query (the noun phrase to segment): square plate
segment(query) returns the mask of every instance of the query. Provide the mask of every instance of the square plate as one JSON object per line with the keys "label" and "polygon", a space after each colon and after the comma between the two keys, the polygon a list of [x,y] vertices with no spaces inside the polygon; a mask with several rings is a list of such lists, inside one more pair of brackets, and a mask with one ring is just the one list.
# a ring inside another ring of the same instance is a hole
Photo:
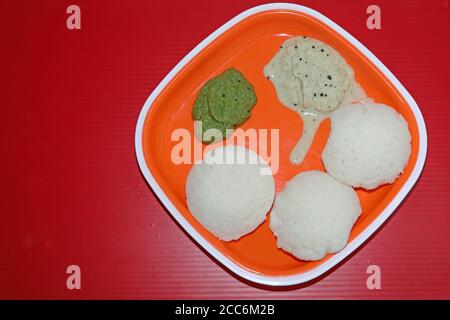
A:
{"label": "square plate", "polygon": [[[142,108],[137,124],[135,136],[135,146],[138,163],[145,178],[156,194],[171,214],[195,241],[226,267],[238,275],[251,281],[267,285],[293,285],[308,281],[321,275],[341,261],[370,237],[394,211],[416,182],[423,168],[427,147],[427,140],[425,124],[419,108],[408,92],[388,69],[364,46],[339,26],[318,12],[303,6],[281,3],[257,6],[236,16],[206,38],[177,64],[150,95]],[[241,128],[245,129],[252,128],[279,129],[280,139],[279,171],[275,176],[277,193],[281,190],[286,182],[301,171],[310,170],[323,170],[321,154],[329,133],[329,120],[325,121],[318,130],[314,142],[303,163],[297,167],[289,162],[289,154],[300,135],[302,123],[297,114],[281,104],[270,81],[265,80],[262,69],[270,60],[284,40],[293,35],[304,35],[321,40],[336,49],[346,60],[355,72],[356,80],[375,101],[389,105],[401,113],[408,123],[412,138],[411,157],[403,175],[390,185],[383,186],[373,191],[357,190],[364,211],[352,230],[347,247],[335,254],[328,254],[323,260],[311,262],[299,260],[277,248],[275,238],[269,229],[268,219],[253,232],[236,241],[228,242],[220,241],[199,224],[187,209],[185,198],[185,183],[191,164],[174,164],[171,160],[172,149],[179,142],[171,140],[174,129],[186,128],[193,140],[193,124],[191,110],[198,91],[207,80],[219,74],[229,67],[237,67],[254,86],[258,99],[250,118]]]}

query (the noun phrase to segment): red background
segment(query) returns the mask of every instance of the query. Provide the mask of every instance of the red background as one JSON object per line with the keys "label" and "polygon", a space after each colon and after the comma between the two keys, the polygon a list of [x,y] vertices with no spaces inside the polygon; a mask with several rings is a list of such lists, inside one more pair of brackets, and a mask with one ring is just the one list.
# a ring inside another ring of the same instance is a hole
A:
{"label": "red background", "polygon": [[[450,298],[450,208],[448,123],[450,119],[449,76],[450,21],[448,0],[370,1],[304,1],[300,3],[323,13],[355,36],[389,67],[415,98],[425,117],[429,138],[428,156],[423,174],[410,195],[375,236],[347,260],[319,279],[304,285],[281,289],[261,287],[236,278],[203,252],[175,223],[144,181],[137,166],[134,151],[134,132],[138,113],[149,94],[175,64],[202,39],[238,13],[262,2],[253,1],[20,1],[0,1],[0,153],[0,298],[51,298],[76,299],[133,298],[138,299],[193,298]],[[79,4],[82,14],[82,30],[70,31],[65,27],[66,9],[69,4]],[[365,26],[367,5],[376,3],[382,9],[382,30],[370,31]],[[366,268],[371,264],[380,265],[382,273],[382,290],[369,291],[366,286]],[[66,289],[66,266],[78,264],[82,271],[82,290]]]}

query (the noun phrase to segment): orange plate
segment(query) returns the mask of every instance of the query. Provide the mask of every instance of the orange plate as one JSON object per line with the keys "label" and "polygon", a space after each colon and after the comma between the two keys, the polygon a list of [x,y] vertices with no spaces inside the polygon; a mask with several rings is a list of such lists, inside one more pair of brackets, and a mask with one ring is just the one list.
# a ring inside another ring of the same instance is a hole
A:
{"label": "orange plate", "polygon": [[[136,131],[136,151],[139,164],[145,177],[160,199],[185,230],[202,246],[229,269],[249,280],[269,285],[290,285],[305,282],[327,271],[353,251],[373,233],[395,209],[416,181],[423,167],[426,151],[426,131],[422,116],[416,104],[406,90],[381,62],[354,38],[330,20],[317,12],[305,7],[288,4],[271,4],[253,8],[242,13],[220,28],[201,43],[174,68],[149,97],[140,114]],[[329,120],[322,124],[304,162],[298,166],[289,163],[289,154],[301,134],[302,123],[300,117],[293,111],[282,105],[277,98],[274,87],[263,75],[263,67],[268,63],[284,40],[293,35],[304,35],[321,40],[336,49],[346,60],[355,72],[356,80],[375,101],[389,105],[402,114],[408,123],[412,137],[412,150],[409,162],[403,175],[392,184],[381,187],[373,191],[357,190],[364,211],[352,231],[347,248],[336,254],[330,254],[320,261],[312,262],[301,261],[277,248],[275,238],[269,229],[268,216],[265,222],[253,232],[237,241],[227,242],[220,241],[199,224],[187,209],[185,198],[185,182],[192,164],[174,164],[171,160],[172,149],[178,142],[171,139],[172,131],[183,127],[191,133],[190,140],[193,144],[193,122],[191,111],[198,91],[206,81],[232,66],[241,71],[254,86],[258,100],[251,117],[241,128],[279,129],[280,139],[280,168],[275,176],[277,193],[286,182],[301,171],[314,169],[323,170],[321,154],[329,133]]]}

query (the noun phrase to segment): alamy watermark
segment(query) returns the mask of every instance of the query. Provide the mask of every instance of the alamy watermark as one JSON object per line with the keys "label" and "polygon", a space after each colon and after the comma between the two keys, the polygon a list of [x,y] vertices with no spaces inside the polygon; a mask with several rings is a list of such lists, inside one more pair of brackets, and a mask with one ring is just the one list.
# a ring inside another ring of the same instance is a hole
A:
{"label": "alamy watermark", "polygon": [[[270,168],[270,172],[262,172],[262,174],[276,174],[279,169],[279,129],[257,129],[251,128],[245,130],[241,128],[235,129],[227,129],[226,135],[227,139],[222,140],[223,137],[221,131],[216,129],[208,129],[203,134],[203,138],[207,140],[220,141],[207,146],[203,152],[203,143],[189,130],[185,128],[178,128],[173,131],[171,135],[171,141],[176,143],[172,146],[171,155],[171,161],[175,164],[193,164],[203,159],[204,154],[216,147],[233,145],[244,146],[258,154],[261,158],[265,160]],[[195,127],[201,132],[202,121],[195,121]],[[223,157],[223,163],[227,164],[234,159]],[[249,157],[249,163],[255,162],[255,158]],[[214,162],[219,163],[221,160],[216,157]],[[236,162],[239,163],[239,158]]]}

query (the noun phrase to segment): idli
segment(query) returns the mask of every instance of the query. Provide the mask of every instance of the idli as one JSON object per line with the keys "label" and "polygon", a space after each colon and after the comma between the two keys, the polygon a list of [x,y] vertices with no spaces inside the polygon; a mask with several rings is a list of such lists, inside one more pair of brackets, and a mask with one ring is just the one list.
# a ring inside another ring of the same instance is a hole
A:
{"label": "idli", "polygon": [[275,183],[269,165],[255,153],[243,147],[237,146],[226,146],[213,149],[207,153],[202,161],[194,164],[187,178],[186,189],[187,206],[194,217],[208,230],[219,238],[225,241],[236,240],[257,228],[264,220],[273,203],[275,192]]}
{"label": "idli", "polygon": [[356,187],[360,187],[370,190],[384,184],[391,183],[403,172],[411,152],[411,138],[407,123],[402,116],[391,107],[381,104],[352,104],[337,109],[331,116],[331,130],[330,135],[322,155],[322,159],[327,172],[340,182]]}
{"label": "idli", "polygon": [[360,203],[356,193],[352,188],[337,181],[327,174],[319,171],[307,171],[299,174],[288,182],[283,190],[277,195],[270,216],[270,228],[277,238],[277,246],[302,260],[320,260],[328,253],[334,253],[344,248],[347,243],[351,229],[361,213]]}

